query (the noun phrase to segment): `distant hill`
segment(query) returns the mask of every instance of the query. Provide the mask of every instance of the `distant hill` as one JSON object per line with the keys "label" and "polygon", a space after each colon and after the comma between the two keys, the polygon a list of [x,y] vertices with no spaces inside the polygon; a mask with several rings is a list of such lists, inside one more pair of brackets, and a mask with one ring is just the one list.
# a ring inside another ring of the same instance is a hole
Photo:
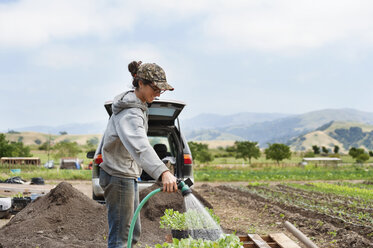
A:
{"label": "distant hill", "polygon": [[[246,125],[245,124],[239,125],[233,125],[222,127],[214,128],[215,137],[220,137],[219,133],[223,133],[225,137],[229,134],[239,137],[245,140],[258,141],[261,147],[265,146],[269,143],[274,143],[276,142],[285,143],[296,137],[301,136],[313,131],[319,127],[332,121],[349,122],[368,124],[373,124],[373,113],[364,112],[351,109],[327,109],[325,110],[315,111],[303,114],[289,116],[269,121],[257,122]],[[204,132],[208,133],[211,130],[198,130],[194,129],[193,131],[188,131],[186,137],[190,140],[202,140],[199,138],[204,136]]]}
{"label": "distant hill", "polygon": [[[181,130],[188,140],[193,141],[202,141],[221,140],[219,141],[249,140],[258,142],[261,147],[265,147],[269,143],[291,143],[297,149],[302,149],[308,145],[293,139],[299,138],[311,140],[311,136],[317,134],[320,140],[323,140],[324,145],[339,143],[343,146],[347,147],[352,144],[357,145],[362,145],[367,148],[370,147],[370,137],[363,128],[361,133],[358,128],[346,131],[336,130],[338,131],[327,134],[320,128],[333,122],[335,126],[338,123],[353,123],[369,125],[373,125],[373,113],[365,112],[352,109],[326,109],[297,115],[282,114],[276,113],[240,113],[228,115],[204,114],[188,119],[181,119],[180,124]],[[15,131],[30,131],[48,134],[58,135],[61,131],[65,131],[70,135],[76,135],[93,134],[102,135],[106,126],[106,121],[101,122],[72,124],[54,127],[42,126],[28,127],[16,129]],[[26,135],[22,139],[27,140]],[[312,133],[317,130],[319,133]]]}
{"label": "distant hill", "polygon": [[[85,123],[72,123],[63,125],[55,126],[43,126],[45,125],[32,126],[24,127],[15,129],[15,131],[22,132],[36,132],[48,134],[58,134],[61,132],[66,132],[69,134],[102,134],[105,130],[107,122],[108,121],[97,121],[99,122]],[[7,132],[5,129],[3,132]]]}
{"label": "distant hill", "polygon": [[[49,134],[34,132],[18,132],[16,133],[5,133],[6,137],[7,140],[16,142],[20,141],[24,143],[26,145],[38,145],[47,142],[49,138]],[[87,141],[93,139],[97,140],[97,142],[99,142],[102,136],[101,134],[90,134],[72,135],[66,134],[68,135],[50,135],[51,139],[53,143],[58,143],[65,140],[72,142],[76,142],[81,145],[85,145]]]}
{"label": "distant hill", "polygon": [[273,113],[239,113],[230,115],[206,114],[201,114],[192,118],[188,119],[182,121],[182,128],[188,131],[193,130],[200,130],[213,129],[225,127],[240,126],[245,126],[250,125],[255,123],[259,123],[267,121],[271,121],[282,118],[290,116],[289,114]]}
{"label": "distant hill", "polygon": [[363,148],[369,150],[373,150],[373,125],[364,124],[360,123],[342,122],[336,122],[332,121],[332,122],[326,124],[316,130],[292,139],[287,142],[293,150],[311,150],[313,145],[324,146],[332,151],[335,145],[339,146],[342,152],[346,152],[352,147],[356,147]]}

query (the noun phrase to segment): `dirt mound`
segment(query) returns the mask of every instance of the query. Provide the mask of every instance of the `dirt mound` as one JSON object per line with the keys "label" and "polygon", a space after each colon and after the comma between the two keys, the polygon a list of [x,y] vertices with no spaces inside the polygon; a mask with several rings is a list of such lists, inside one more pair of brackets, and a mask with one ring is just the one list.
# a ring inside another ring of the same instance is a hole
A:
{"label": "dirt mound", "polygon": [[0,243],[4,247],[101,247],[105,247],[106,243],[105,239],[108,230],[105,206],[101,205],[90,199],[79,191],[74,188],[68,183],[62,182],[53,189],[46,195],[37,199],[28,205],[5,225],[0,231]]}
{"label": "dirt mound", "polygon": [[[73,187],[70,183],[63,182],[59,184],[46,195],[37,199],[12,218],[9,223],[0,229],[0,247],[8,248],[12,247],[51,247],[55,248],[64,247],[107,247],[107,240],[108,230],[106,209],[104,205],[99,204],[89,198]],[[168,193],[160,192],[149,199],[142,209],[141,214],[142,233],[140,241],[140,247],[165,242],[165,237],[170,231],[159,228],[160,217],[164,214],[165,209],[170,208],[180,211],[184,211],[184,200],[181,193]],[[141,200],[149,193],[161,185],[154,185],[140,192]],[[194,190],[195,196],[206,206],[211,208],[213,207]]]}

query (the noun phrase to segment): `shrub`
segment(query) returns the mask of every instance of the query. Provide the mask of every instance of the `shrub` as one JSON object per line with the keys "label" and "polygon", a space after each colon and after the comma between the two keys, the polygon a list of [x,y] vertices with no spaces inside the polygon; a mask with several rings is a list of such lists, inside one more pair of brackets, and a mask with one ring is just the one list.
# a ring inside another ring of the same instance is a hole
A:
{"label": "shrub", "polygon": [[304,156],[304,157],[308,158],[312,158],[316,156],[315,155],[314,152],[309,151],[305,153]]}

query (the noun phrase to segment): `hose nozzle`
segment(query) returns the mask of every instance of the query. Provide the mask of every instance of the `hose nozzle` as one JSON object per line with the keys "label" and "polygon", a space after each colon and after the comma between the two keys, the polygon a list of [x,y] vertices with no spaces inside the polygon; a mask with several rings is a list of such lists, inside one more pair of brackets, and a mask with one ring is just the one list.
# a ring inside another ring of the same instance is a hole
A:
{"label": "hose nozzle", "polygon": [[193,185],[193,182],[189,179],[191,178],[189,178],[184,181],[180,179],[178,181],[178,189],[180,189],[183,197],[187,196],[188,194],[192,193],[192,191],[189,187]]}

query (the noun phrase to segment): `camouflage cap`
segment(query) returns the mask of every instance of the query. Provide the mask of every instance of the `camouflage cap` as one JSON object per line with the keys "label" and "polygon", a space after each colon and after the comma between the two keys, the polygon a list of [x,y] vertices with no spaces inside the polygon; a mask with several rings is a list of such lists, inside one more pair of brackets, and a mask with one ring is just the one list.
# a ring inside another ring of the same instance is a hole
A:
{"label": "camouflage cap", "polygon": [[158,65],[154,63],[144,63],[146,64],[141,64],[137,72],[137,76],[144,79],[148,80],[152,82],[161,90],[169,90],[171,91],[175,89],[172,86],[167,83],[166,76],[164,70]]}

